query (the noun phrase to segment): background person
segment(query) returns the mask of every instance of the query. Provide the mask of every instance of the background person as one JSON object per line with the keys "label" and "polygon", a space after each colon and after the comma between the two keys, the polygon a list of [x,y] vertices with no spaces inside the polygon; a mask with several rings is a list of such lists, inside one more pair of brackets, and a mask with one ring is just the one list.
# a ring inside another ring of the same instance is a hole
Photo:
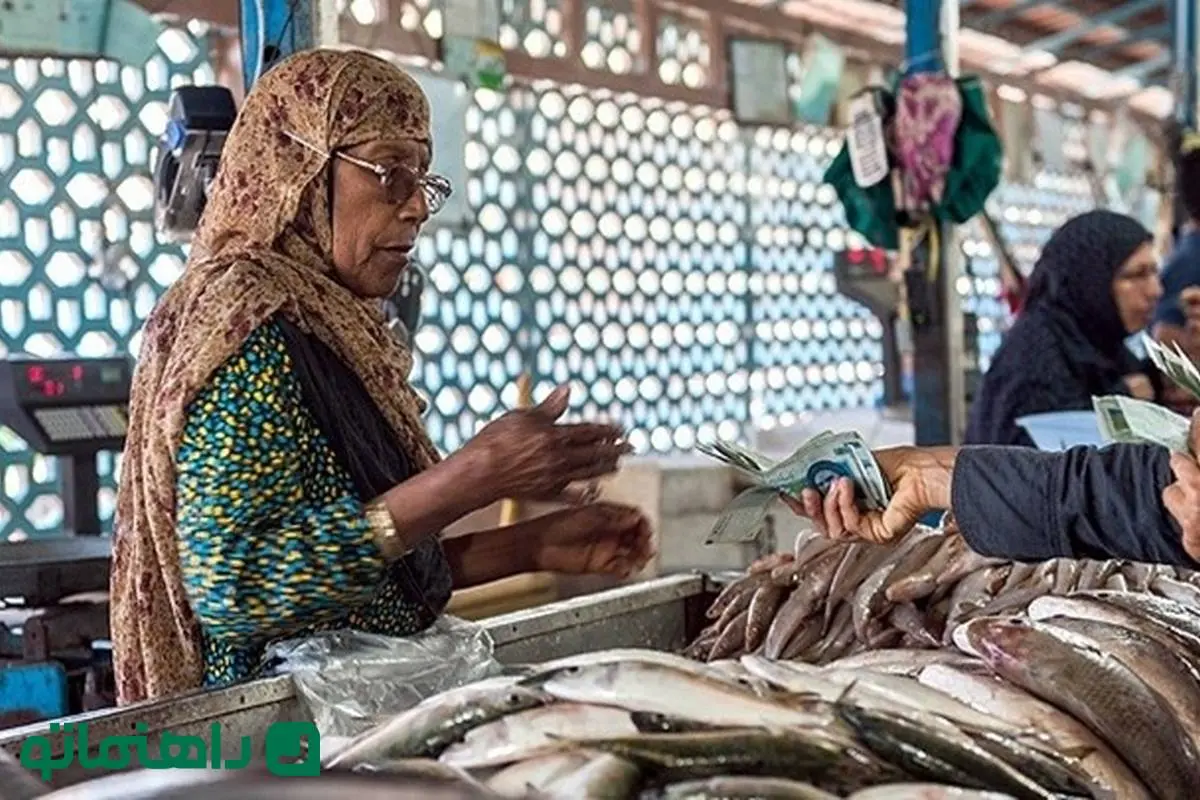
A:
{"label": "background person", "polygon": [[1091,410],[1093,395],[1125,394],[1153,401],[1156,387],[1125,344],[1128,336],[1148,326],[1161,293],[1151,233],[1132,217],[1098,209],[1075,217],[1058,229],[1049,239],[1030,278],[1028,294],[1022,312],[1001,343],[985,373],[970,412],[965,441],[970,444],[1005,444],[1034,446],[1031,438],[1015,421],[1026,415],[1056,411]]}

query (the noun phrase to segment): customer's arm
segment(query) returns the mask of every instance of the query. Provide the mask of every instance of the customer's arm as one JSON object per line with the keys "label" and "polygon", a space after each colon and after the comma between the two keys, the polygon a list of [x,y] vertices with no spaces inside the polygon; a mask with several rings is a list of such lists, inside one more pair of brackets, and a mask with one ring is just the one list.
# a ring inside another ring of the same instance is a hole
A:
{"label": "customer's arm", "polygon": [[951,505],[957,524],[971,548],[983,554],[1022,560],[1038,560],[1059,557],[1090,558],[1119,558],[1137,561],[1195,566],[1195,562],[1183,548],[1181,528],[1164,505],[1163,492],[1174,480],[1167,449],[1152,445],[1120,444],[1101,449],[1078,447],[1059,453],[987,446],[962,448],[956,456],[951,484]]}
{"label": "customer's arm", "polygon": [[[1025,448],[997,446],[926,448],[900,447],[876,451],[876,457],[894,492],[891,501],[883,512],[858,510],[853,486],[846,478],[836,481],[825,496],[805,489],[800,500],[788,504],[833,537],[854,536],[877,542],[891,541],[907,532],[930,511],[949,508],[969,545],[982,554],[1017,560],[1040,560],[1058,557],[1111,558],[1191,566],[1200,555],[1200,514],[1190,512],[1193,503],[1200,503],[1200,470],[1180,469],[1196,463],[1190,456],[1176,456],[1174,466],[1168,450],[1154,445],[1118,444],[1102,449],[1079,447],[1063,452],[1043,452]],[[1197,441],[1197,428],[1193,425],[1193,442]]]}

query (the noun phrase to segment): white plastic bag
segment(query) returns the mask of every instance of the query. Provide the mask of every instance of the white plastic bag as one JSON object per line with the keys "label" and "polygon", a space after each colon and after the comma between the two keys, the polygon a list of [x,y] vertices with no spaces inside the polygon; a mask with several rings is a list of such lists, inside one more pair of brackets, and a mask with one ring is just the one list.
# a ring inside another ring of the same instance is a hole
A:
{"label": "white plastic bag", "polygon": [[484,626],[444,615],[425,631],[409,637],[392,637],[341,629],[272,644],[265,655],[275,674],[291,674],[301,697],[306,703],[322,737],[354,737],[436,694],[501,673],[502,667],[493,656],[493,641]]}

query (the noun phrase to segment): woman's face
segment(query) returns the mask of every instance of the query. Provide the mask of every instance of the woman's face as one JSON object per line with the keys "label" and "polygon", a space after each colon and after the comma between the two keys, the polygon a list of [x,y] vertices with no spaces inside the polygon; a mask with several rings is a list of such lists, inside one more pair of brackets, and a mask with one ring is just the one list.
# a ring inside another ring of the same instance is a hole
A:
{"label": "woman's face", "polygon": [[[424,192],[417,188],[408,198],[391,198],[377,175],[368,169],[336,157],[332,162],[332,217],[334,270],[340,281],[357,295],[367,298],[384,298],[394,293],[401,276],[406,269],[419,232],[429,215]],[[422,176],[429,168],[430,152],[426,143],[407,139],[377,140],[346,150],[346,154],[386,168],[401,166]]]}
{"label": "woman's face", "polygon": [[1113,282],[1113,294],[1125,330],[1131,334],[1144,329],[1150,324],[1157,303],[1162,294],[1162,288],[1159,277],[1158,263],[1151,244],[1147,242],[1134,252],[1119,268]]}

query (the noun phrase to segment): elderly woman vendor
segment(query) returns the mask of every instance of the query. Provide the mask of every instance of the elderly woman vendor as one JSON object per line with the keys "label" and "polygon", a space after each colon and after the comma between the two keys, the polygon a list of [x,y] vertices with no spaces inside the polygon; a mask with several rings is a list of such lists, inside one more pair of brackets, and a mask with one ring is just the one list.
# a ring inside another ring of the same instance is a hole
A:
{"label": "elderly woman vendor", "polygon": [[582,504],[509,527],[440,542],[439,533],[448,524],[503,497],[556,498],[572,484],[612,472],[627,449],[619,429],[599,424],[557,424],[569,398],[563,386],[535,408],[503,415],[442,461],[420,423],[422,404],[407,382],[412,359],[387,330],[378,302],[395,290],[422,226],[451,191],[446,179],[428,173],[432,145],[428,102],[417,84],[398,68],[365,53],[317,50],[296,55],[267,73],[251,91],[227,142],[187,269],[148,319],[139,359],[118,499],[112,585],[112,629],[119,704],[237,682],[254,676],[271,641],[341,625],[396,637],[422,632],[444,610],[452,590],[531,570],[629,575],[652,556],[647,523],[637,510],[608,504]]}

